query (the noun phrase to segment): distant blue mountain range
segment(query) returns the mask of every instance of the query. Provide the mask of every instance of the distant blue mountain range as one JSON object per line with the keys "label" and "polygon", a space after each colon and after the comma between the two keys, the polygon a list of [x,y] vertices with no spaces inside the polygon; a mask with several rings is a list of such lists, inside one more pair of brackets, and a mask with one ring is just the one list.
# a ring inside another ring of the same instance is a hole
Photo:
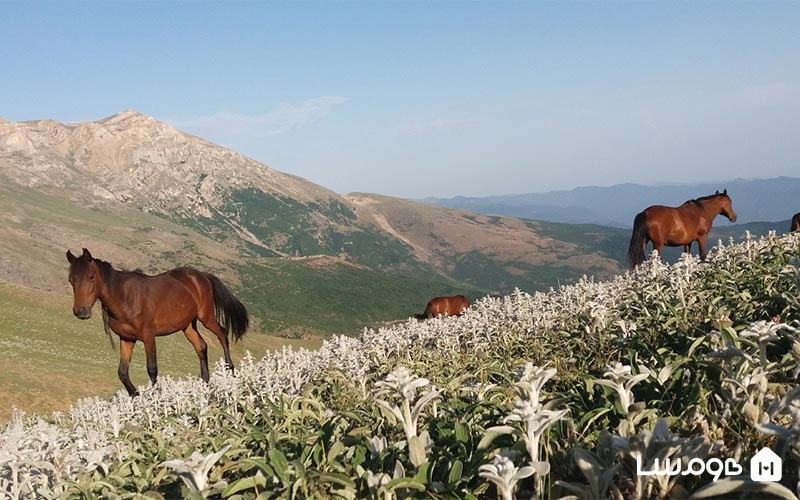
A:
{"label": "distant blue mountain range", "polygon": [[[652,204],[676,206],[687,200],[711,194],[718,190],[727,189],[738,217],[738,224],[763,221],[783,221],[800,211],[800,178],[779,177],[768,179],[739,179],[725,182],[676,185],[654,185],[622,184],[605,187],[581,187],[566,191],[481,197],[427,198],[419,201],[426,203],[482,213],[564,223],[586,223],[620,227],[630,227],[636,214]],[[730,224],[721,216],[715,221],[715,225]]]}

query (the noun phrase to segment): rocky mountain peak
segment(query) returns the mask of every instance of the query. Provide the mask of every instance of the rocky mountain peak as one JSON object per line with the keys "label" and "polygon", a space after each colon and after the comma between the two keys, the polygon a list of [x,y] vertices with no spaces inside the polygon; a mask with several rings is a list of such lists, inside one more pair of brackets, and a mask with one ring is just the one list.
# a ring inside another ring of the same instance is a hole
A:
{"label": "rocky mountain peak", "polygon": [[152,125],[155,124],[166,125],[152,117],[132,109],[128,109],[99,120],[95,122],[109,127],[131,128],[131,127]]}
{"label": "rocky mountain peak", "polygon": [[[96,121],[64,124],[52,119],[0,123],[0,176],[9,177],[22,185],[60,190],[69,198],[92,204],[119,202],[173,219],[214,227],[214,231],[232,231],[254,244],[271,248],[273,244],[264,242],[236,226],[240,204],[245,202],[281,206],[288,204],[305,213],[316,213],[319,207],[335,205],[347,210],[348,202],[332,191],[295,176],[279,172],[240,154],[178,130],[152,117],[133,110],[126,110]],[[327,226],[327,215],[322,222],[307,222],[313,226]]]}

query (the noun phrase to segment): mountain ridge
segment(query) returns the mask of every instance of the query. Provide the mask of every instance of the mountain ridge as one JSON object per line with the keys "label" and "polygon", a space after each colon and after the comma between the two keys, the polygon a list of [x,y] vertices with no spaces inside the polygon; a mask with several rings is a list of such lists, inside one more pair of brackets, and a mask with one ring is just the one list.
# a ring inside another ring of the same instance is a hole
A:
{"label": "mountain ridge", "polygon": [[737,179],[721,182],[713,182],[647,185],[634,183],[623,183],[610,186],[583,186],[567,190],[481,197],[424,198],[421,202],[491,214],[567,223],[586,223],[606,225],[614,227],[630,227],[636,214],[648,206],[658,204],[676,207],[685,201],[727,189],[742,223],[783,220],[800,210],[800,203],[796,202],[796,193],[800,191],[800,178],[782,176],[768,179]]}

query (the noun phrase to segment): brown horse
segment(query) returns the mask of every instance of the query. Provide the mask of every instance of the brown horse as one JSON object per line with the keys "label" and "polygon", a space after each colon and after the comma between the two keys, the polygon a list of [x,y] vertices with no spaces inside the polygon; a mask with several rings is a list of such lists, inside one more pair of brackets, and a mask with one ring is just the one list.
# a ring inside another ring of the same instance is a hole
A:
{"label": "brown horse", "polygon": [[470,305],[469,301],[462,295],[445,297],[437,297],[432,299],[428,302],[424,313],[413,315],[417,319],[428,319],[436,317],[440,315],[449,315],[460,316]]}
{"label": "brown horse", "polygon": [[136,340],[144,342],[148,375],[152,383],[156,383],[157,375],[156,346],[155,337],[166,335],[182,330],[199,357],[202,380],[209,381],[207,347],[197,328],[197,320],[216,335],[223,349],[227,367],[233,370],[228,341],[228,331],[237,340],[243,336],[249,324],[247,310],[215,276],[190,268],[177,268],[155,276],[149,276],[137,271],[129,272],[115,270],[108,262],[93,258],[85,247],[81,256],[76,258],[69,250],[66,255],[70,264],[69,281],[73,288],[74,297],[73,314],[80,319],[90,319],[93,306],[98,299],[101,303],[106,333],[111,337],[109,329],[120,337],[120,360],[118,376],[130,395],[137,395],[137,390],[129,379],[128,368]]}
{"label": "brown horse", "polygon": [[791,224],[791,228],[790,230],[791,232],[795,232],[800,231],[800,213],[798,213],[793,216]]}
{"label": "brown horse", "polygon": [[735,222],[737,218],[726,190],[722,192],[688,201],[677,207],[668,207],[659,205],[651,206],[636,216],[628,253],[629,262],[632,269],[645,260],[645,251],[648,241],[652,241],[655,249],[661,254],[664,246],[684,246],[684,252],[690,252],[692,241],[697,241],[699,245],[700,257],[704,260],[706,256],[706,244],[709,230],[715,217],[720,214]]}

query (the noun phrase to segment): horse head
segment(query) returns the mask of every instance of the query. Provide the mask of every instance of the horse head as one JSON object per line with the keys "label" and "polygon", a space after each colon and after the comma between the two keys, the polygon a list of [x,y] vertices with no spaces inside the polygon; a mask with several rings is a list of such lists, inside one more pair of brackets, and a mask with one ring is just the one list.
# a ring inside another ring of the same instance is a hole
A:
{"label": "horse head", "polygon": [[737,218],[737,213],[733,210],[731,200],[727,193],[727,188],[721,193],[716,191],[715,195],[720,198],[721,204],[719,214],[724,216],[732,222],[736,222]]}
{"label": "horse head", "polygon": [[90,319],[92,312],[92,308],[94,304],[98,299],[100,286],[99,287],[100,270],[98,264],[92,257],[88,249],[83,248],[83,254],[79,257],[75,257],[69,249],[66,255],[67,259],[70,264],[69,275],[69,281],[72,286],[74,295],[73,312],[76,317],[80,319]]}

